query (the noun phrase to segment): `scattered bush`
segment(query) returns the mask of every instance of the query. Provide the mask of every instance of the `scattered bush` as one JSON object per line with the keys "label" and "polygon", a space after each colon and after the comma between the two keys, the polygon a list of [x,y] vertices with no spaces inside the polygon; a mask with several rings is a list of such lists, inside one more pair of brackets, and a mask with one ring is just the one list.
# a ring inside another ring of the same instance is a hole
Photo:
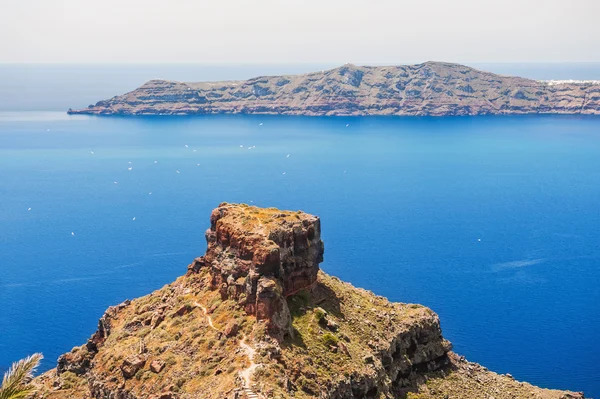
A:
{"label": "scattered bush", "polygon": [[329,346],[337,346],[339,342],[339,339],[334,335],[330,333],[325,333],[322,337],[322,341],[324,345]]}
{"label": "scattered bush", "polygon": [[63,389],[70,389],[74,388],[79,385],[82,381],[72,372],[68,371],[63,373],[62,373],[60,377],[61,381],[61,385]]}
{"label": "scattered bush", "polygon": [[320,389],[319,388],[318,384],[314,381],[303,376],[300,376],[297,381],[298,386],[305,392],[311,395],[314,395],[318,393]]}
{"label": "scattered bush", "polygon": [[170,366],[172,366],[176,364],[177,362],[177,360],[175,356],[174,355],[170,355],[165,359],[165,363]]}
{"label": "scattered bush", "polygon": [[181,388],[187,381],[187,379],[183,377],[177,380],[175,385],[179,388]]}
{"label": "scattered bush", "polygon": [[145,371],[143,368],[137,371],[135,375],[135,379],[139,381],[142,377]]}
{"label": "scattered bush", "polygon": [[145,327],[141,329],[135,334],[139,337],[143,338],[147,336],[151,331],[150,327]]}
{"label": "scattered bush", "polygon": [[314,311],[315,317],[318,322],[321,322],[327,316],[327,312],[323,309],[319,307],[320,308],[315,308]]}

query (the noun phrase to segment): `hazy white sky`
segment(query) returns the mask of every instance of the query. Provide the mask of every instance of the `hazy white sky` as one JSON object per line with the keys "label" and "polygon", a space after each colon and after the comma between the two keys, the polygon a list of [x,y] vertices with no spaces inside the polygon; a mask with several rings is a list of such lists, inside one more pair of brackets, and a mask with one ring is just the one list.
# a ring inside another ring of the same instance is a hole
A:
{"label": "hazy white sky", "polygon": [[389,64],[435,60],[462,62],[564,62],[587,61],[600,62],[600,0],[284,0],[0,0],[0,62],[72,62],[93,63],[150,62],[173,63],[187,62],[204,63],[384,63]]}

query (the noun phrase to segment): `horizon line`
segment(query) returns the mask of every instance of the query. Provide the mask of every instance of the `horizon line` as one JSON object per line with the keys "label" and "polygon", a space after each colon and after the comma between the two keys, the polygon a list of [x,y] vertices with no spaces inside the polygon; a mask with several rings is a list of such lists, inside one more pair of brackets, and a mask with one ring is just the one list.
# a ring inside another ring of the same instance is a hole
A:
{"label": "horizon line", "polygon": [[47,65],[51,66],[68,65],[88,66],[107,65],[120,65],[118,66],[129,65],[133,66],[142,65],[192,65],[215,66],[264,66],[269,65],[286,66],[305,65],[309,66],[314,65],[336,65],[340,66],[350,64],[361,66],[385,66],[408,65],[416,65],[431,62],[436,62],[468,65],[469,64],[486,64],[509,65],[536,65],[559,64],[600,64],[600,60],[596,61],[461,61],[431,60],[421,61],[387,62],[356,62],[352,61],[348,62],[317,61],[313,62],[209,62],[189,61],[173,62],[151,61],[139,61],[133,62],[125,61],[121,62],[89,61],[0,61],[0,66],[23,65]]}

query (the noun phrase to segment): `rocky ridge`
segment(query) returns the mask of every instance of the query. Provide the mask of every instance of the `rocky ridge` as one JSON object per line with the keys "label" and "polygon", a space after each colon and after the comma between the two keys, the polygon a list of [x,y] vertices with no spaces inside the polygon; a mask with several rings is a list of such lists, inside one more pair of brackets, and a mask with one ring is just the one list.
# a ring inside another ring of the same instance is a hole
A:
{"label": "rocky ridge", "polygon": [[264,398],[421,398],[525,398],[556,399],[583,398],[583,394],[542,389],[491,372],[452,353],[450,343],[443,338],[438,315],[422,305],[394,303],[319,271],[324,252],[319,218],[305,213],[223,203],[211,213],[210,227],[206,232],[207,252],[189,265],[186,275],[149,295],[109,308],[99,321],[97,330],[86,343],[59,358],[57,368],[35,379],[39,389],[36,398],[68,399],[87,398],[119,399]]}
{"label": "rocky ridge", "polygon": [[349,64],[330,70],[299,75],[259,77],[243,81],[185,83],[165,80],[151,80],[134,91],[99,102],[84,109],[67,111],[72,114],[123,115],[255,114],[310,115],[393,115],[426,116],[508,114],[567,114],[600,115],[600,84],[596,81],[539,81],[517,77],[499,75],[456,64],[437,62],[427,62],[422,64],[401,66],[357,66]]}

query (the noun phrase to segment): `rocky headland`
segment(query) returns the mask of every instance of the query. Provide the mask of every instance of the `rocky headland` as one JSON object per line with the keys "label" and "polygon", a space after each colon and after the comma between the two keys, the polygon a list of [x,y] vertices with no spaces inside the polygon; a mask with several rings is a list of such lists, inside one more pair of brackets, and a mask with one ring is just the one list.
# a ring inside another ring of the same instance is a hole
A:
{"label": "rocky headland", "polygon": [[100,319],[96,331],[85,344],[61,356],[56,368],[35,379],[38,390],[34,397],[53,399],[185,399],[324,398],[491,399],[526,398],[549,399],[582,399],[584,394],[543,389],[516,380],[509,375],[498,375],[453,353],[449,342],[443,337],[438,316],[431,309],[415,304],[395,303],[323,273],[319,268],[324,252],[319,218],[305,213],[223,203],[212,212],[206,238],[208,245],[205,255],[194,260],[183,277],[148,295],[110,307]]}
{"label": "rocky headland", "polygon": [[510,114],[567,114],[600,115],[600,81],[541,81],[495,74],[456,64],[437,62],[427,62],[422,64],[401,66],[363,66],[347,65],[329,70],[299,75],[259,77],[243,81],[205,82],[188,83],[164,80],[152,80],[131,92],[98,102],[84,109],[68,110],[69,114],[124,115],[183,115],[206,114],[269,114],[323,116],[378,115],[434,116]]}

